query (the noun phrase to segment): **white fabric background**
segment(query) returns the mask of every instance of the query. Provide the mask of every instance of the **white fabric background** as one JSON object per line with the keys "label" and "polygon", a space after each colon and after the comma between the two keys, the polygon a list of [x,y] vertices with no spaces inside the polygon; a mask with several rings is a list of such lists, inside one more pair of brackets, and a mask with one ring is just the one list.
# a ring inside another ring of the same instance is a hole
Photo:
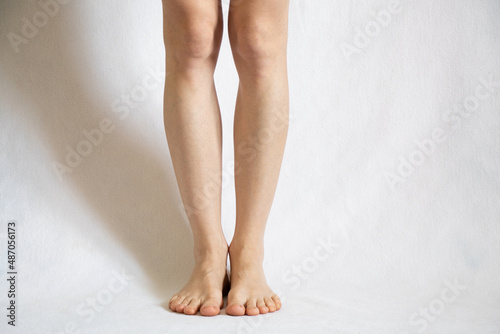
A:
{"label": "white fabric background", "polygon": [[[269,283],[284,299],[283,310],[268,316],[233,318],[224,314],[213,318],[180,316],[167,310],[168,299],[188,279],[192,265],[192,238],[182,210],[164,134],[162,113],[163,77],[152,81],[149,73],[164,71],[161,1],[67,2],[44,24],[40,5],[34,1],[1,1],[0,77],[0,180],[1,262],[0,304],[3,333],[500,333],[500,114],[500,1],[491,0],[402,1],[388,23],[381,26],[375,19],[391,7],[392,0],[361,1],[291,0],[289,41],[290,129],[281,175],[267,230],[265,267]],[[216,77],[224,128],[224,158],[223,227],[230,241],[234,222],[234,185],[230,176],[232,156],[232,121],[237,79],[225,31]],[[6,227],[9,220],[17,221],[18,292],[16,329],[6,325]],[[114,127],[79,165],[59,178],[52,164],[65,162],[68,147],[75,149],[86,139],[82,131],[95,129],[107,118]],[[42,27],[15,50],[8,36],[22,35],[23,18],[32,23],[35,18]],[[424,155],[417,145],[434,137],[442,139]],[[134,277],[121,286],[115,278],[117,271]],[[387,174],[406,172],[392,188]],[[133,93],[136,97],[128,107],[123,98]],[[366,28],[372,36],[364,40],[358,35]],[[411,158],[416,167],[399,167]],[[342,51],[349,47],[358,48],[351,56]],[[91,300],[96,300],[98,311],[90,311]],[[144,79],[151,88],[143,89]],[[447,286],[458,284],[454,291]]]}

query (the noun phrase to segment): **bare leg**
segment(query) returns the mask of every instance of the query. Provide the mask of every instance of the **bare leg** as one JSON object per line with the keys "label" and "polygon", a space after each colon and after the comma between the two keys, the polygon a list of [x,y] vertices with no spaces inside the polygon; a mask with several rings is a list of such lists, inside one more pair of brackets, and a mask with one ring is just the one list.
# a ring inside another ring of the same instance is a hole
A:
{"label": "bare leg", "polygon": [[164,109],[164,118],[166,135],[178,185],[194,237],[194,249],[195,267],[189,281],[170,301],[169,306],[172,310],[189,314],[196,314],[199,309],[202,315],[217,315],[223,305],[222,292],[226,277],[226,263],[228,247],[221,228],[221,197],[220,180],[222,165],[222,141],[220,113],[213,78],[216,63],[220,46],[223,26],[221,8],[217,0],[163,0],[164,24],[164,36],[166,52],[166,75]]}
{"label": "bare leg", "polygon": [[234,122],[235,164],[237,170],[235,178],[236,192],[236,223],[235,234],[230,246],[229,252],[231,265],[231,289],[228,296],[228,305],[226,312],[232,315],[255,315],[275,311],[281,307],[281,300],[267,285],[262,266],[264,254],[263,244],[265,228],[277,185],[288,131],[288,110],[289,104],[286,51],[287,47],[288,15],[288,0],[237,0],[233,0],[229,14],[229,35],[234,58],[240,80]]}

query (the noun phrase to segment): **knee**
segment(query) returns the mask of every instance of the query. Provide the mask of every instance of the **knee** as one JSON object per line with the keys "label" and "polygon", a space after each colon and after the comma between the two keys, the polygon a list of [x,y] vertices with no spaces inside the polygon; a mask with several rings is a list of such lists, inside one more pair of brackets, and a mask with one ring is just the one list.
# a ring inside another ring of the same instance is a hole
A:
{"label": "knee", "polygon": [[203,61],[212,57],[219,47],[216,36],[217,24],[207,21],[200,20],[198,21],[184,23],[182,28],[175,29],[175,32],[172,32],[170,38],[166,38],[170,45],[166,46],[168,52],[172,52],[178,63],[183,63],[197,61]]}
{"label": "knee", "polygon": [[184,31],[182,38],[183,45],[181,45],[181,56],[189,58],[205,59],[210,57],[214,51],[215,47],[215,27],[213,24],[200,22],[201,23],[194,23],[188,26]]}
{"label": "knee", "polygon": [[265,20],[254,19],[249,22],[239,22],[233,30],[229,32],[230,36],[230,40],[233,47],[233,52],[235,52],[235,61],[247,64],[255,68],[265,66],[270,63],[280,55],[286,54],[286,42],[283,41],[283,36],[278,33],[272,23]]}

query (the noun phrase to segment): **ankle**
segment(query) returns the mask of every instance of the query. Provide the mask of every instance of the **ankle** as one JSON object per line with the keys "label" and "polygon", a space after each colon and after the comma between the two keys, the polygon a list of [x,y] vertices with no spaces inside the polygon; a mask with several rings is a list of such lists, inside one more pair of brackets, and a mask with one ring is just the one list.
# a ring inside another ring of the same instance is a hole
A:
{"label": "ankle", "polygon": [[230,249],[235,251],[262,251],[263,253],[264,247],[264,243],[263,236],[251,236],[248,234],[239,233],[234,235],[232,240],[230,244]]}
{"label": "ankle", "polygon": [[253,262],[257,262],[262,263],[264,256],[264,247],[262,242],[246,240],[242,241],[237,240],[233,240],[230,245],[228,250],[229,254],[233,259],[236,258],[240,259],[244,257]]}
{"label": "ankle", "polygon": [[195,241],[194,248],[194,257],[196,263],[205,262],[212,262],[210,261],[220,262],[221,257],[227,257],[228,251],[228,247],[227,243],[224,238],[223,240],[215,240]]}

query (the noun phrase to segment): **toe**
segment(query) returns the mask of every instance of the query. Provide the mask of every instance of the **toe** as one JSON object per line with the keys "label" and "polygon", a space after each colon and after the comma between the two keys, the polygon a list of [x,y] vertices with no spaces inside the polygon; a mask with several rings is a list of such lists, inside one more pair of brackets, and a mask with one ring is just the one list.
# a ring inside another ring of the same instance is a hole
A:
{"label": "toe", "polygon": [[248,300],[246,306],[246,314],[249,315],[253,316],[254,315],[258,315],[260,312],[256,305],[257,301],[255,298],[252,298]]}
{"label": "toe", "polygon": [[183,312],[188,315],[195,315],[197,312],[200,306],[200,300],[197,298],[193,298],[188,305],[187,304],[183,311]]}
{"label": "toe", "polygon": [[267,314],[269,311],[268,307],[267,307],[265,302],[263,298],[259,298],[256,305],[259,310],[260,314]]}
{"label": "toe", "polygon": [[264,300],[267,307],[270,313],[276,311],[276,305],[272,299],[273,298],[267,297]]}
{"label": "toe", "polygon": [[219,301],[215,299],[209,299],[203,303],[200,309],[200,313],[204,316],[214,316],[219,314],[220,312],[220,301]]}
{"label": "toe", "polygon": [[169,302],[169,307],[172,303],[172,302],[179,298],[179,296],[178,295],[174,295],[174,297],[173,295]]}
{"label": "toe", "polygon": [[189,303],[191,300],[191,298],[185,298],[176,308],[176,312],[183,313],[183,312],[185,308]]}
{"label": "toe", "polygon": [[228,296],[228,300],[226,309],[226,313],[229,315],[237,316],[241,316],[245,314],[245,309],[244,305],[245,303],[245,299],[240,297],[237,295],[233,295],[230,290],[230,292]]}
{"label": "toe", "polygon": [[239,304],[228,304],[228,306],[226,308],[226,313],[229,315],[237,316],[241,316],[245,314],[245,308],[243,305]]}
{"label": "toe", "polygon": [[214,316],[219,314],[220,312],[220,308],[216,306],[202,306],[200,309],[200,311],[201,315],[206,316]]}
{"label": "toe", "polygon": [[272,300],[273,300],[276,306],[276,310],[279,310],[280,309],[282,304],[280,299],[278,295],[277,296],[276,294],[272,296]]}
{"label": "toe", "polygon": [[183,301],[184,297],[176,296],[174,299],[173,297],[169,303],[169,307],[172,311],[176,311],[176,307]]}

